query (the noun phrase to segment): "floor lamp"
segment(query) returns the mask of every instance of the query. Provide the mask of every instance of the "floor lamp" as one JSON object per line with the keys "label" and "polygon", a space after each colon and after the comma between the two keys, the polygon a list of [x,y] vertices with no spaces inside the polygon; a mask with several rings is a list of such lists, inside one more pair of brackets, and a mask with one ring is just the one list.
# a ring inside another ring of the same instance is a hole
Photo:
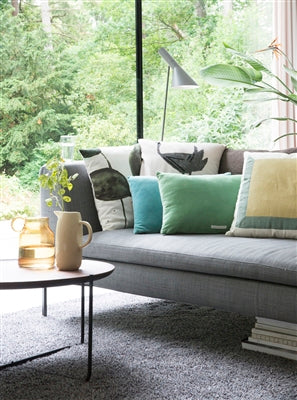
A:
{"label": "floor lamp", "polygon": [[172,77],[172,88],[191,89],[199,87],[196,82],[185,72],[168,52],[163,48],[159,49],[160,55],[168,65],[167,77],[165,97],[162,128],[161,141],[163,141],[164,135],[165,124],[167,105],[168,90],[170,73],[171,68],[173,72]]}

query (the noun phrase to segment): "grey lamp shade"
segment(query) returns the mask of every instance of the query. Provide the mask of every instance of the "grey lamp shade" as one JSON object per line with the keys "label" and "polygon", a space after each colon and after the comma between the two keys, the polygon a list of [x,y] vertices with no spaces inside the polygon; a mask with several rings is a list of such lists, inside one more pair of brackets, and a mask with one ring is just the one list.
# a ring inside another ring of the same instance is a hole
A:
{"label": "grey lamp shade", "polygon": [[179,88],[190,89],[194,88],[198,86],[196,82],[181,68],[181,67],[177,66],[173,68],[172,83],[172,87]]}
{"label": "grey lamp shade", "polygon": [[196,82],[184,71],[170,54],[163,48],[159,49],[160,50],[158,51],[161,56],[171,68],[172,70],[172,87],[177,88],[182,88],[186,89],[195,88],[198,86]]}
{"label": "grey lamp shade", "polygon": [[167,79],[166,86],[165,99],[163,115],[162,131],[161,136],[161,141],[163,141],[164,137],[165,124],[167,105],[167,99],[168,89],[169,83],[170,69],[172,69],[172,87],[174,88],[189,89],[193,89],[198,87],[197,83],[185,72],[168,52],[164,48],[160,48],[159,51],[160,56],[165,60],[168,65]]}

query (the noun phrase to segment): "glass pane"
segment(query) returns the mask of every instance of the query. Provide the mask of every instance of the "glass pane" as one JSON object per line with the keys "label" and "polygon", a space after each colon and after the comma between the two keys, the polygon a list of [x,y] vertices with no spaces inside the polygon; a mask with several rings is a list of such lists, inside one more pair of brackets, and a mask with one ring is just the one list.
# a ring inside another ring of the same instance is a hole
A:
{"label": "glass pane", "polygon": [[[271,52],[255,53],[255,51],[266,47],[272,40],[272,2],[240,0],[227,1],[215,0],[196,1],[190,0],[173,0],[158,2],[143,0],[144,98],[144,136],[150,138],[160,140],[165,99],[167,68],[167,63],[158,55],[158,49],[163,46],[175,59],[178,63],[200,86],[194,90],[184,90],[169,87],[168,93],[165,132],[165,140],[220,142],[232,147],[261,147],[269,145],[269,128],[267,124],[256,130],[250,128],[254,122],[269,115],[270,111],[270,104],[249,104],[246,100],[242,89],[224,88],[209,85],[200,77],[200,70],[207,65],[230,62],[232,58],[224,48],[223,41],[238,51],[254,54],[270,67]],[[263,136],[268,137],[263,141]]]}

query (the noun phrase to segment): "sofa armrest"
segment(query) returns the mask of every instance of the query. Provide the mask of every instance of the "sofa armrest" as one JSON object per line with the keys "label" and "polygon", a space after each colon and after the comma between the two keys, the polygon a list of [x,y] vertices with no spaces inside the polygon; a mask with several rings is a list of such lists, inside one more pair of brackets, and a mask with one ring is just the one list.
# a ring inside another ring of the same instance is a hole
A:
{"label": "sofa armrest", "polygon": [[[95,205],[91,183],[85,166],[83,161],[75,161],[71,162],[65,163],[69,176],[77,173],[79,174],[73,183],[73,188],[70,194],[72,201],[69,203],[65,203],[65,211],[79,211],[81,214],[82,220],[86,221],[90,223],[94,232],[101,230],[97,212]],[[41,207],[41,216],[49,217],[49,225],[54,232],[55,230],[57,218],[53,212],[58,209],[54,206],[49,208],[45,203],[45,199],[49,197],[49,192],[47,189],[41,188],[40,195]],[[44,165],[40,170],[40,174],[46,173],[46,169]]]}

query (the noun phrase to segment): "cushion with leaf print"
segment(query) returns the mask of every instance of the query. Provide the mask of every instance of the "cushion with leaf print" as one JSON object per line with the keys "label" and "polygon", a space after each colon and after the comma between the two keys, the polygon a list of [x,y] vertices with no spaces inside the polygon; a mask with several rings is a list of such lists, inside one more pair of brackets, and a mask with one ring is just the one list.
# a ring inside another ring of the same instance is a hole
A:
{"label": "cushion with leaf print", "polygon": [[132,160],[131,154],[133,154],[134,146],[112,146],[93,149],[79,150],[83,157],[85,165],[91,181],[95,203],[98,214],[99,220],[103,230],[110,230],[133,227],[133,217],[132,200],[129,185],[127,179],[137,168]]}

